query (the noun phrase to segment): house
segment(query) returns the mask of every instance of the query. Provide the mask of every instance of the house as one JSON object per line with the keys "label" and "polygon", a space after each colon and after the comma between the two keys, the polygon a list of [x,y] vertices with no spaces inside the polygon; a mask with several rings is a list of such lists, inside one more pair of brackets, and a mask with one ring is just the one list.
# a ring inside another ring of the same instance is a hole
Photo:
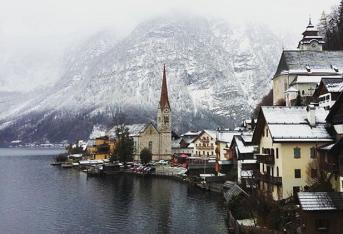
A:
{"label": "house", "polygon": [[324,107],[328,109],[330,109],[338,98],[340,94],[343,90],[343,78],[340,76],[333,76],[331,77],[323,77],[319,85],[315,91],[313,95],[313,100],[318,103],[319,103],[319,106]]}
{"label": "house", "polygon": [[[171,115],[172,113],[168,95],[166,72],[165,65],[163,71],[162,85],[161,90],[160,99],[157,110],[157,126],[151,123],[137,124],[130,125],[126,126],[128,129],[130,135],[133,139],[134,145],[134,160],[139,162],[140,158],[140,153],[144,148],[148,148],[152,154],[152,160],[170,160],[172,156],[172,146]],[[118,126],[114,126],[108,133],[111,137],[115,137],[115,131]]]}
{"label": "house", "polygon": [[335,234],[342,233],[342,229],[341,225],[343,221],[343,193],[337,192],[298,192],[298,198],[301,208],[301,220],[302,228],[301,233],[306,233],[310,234],[323,233]]}
{"label": "house", "polygon": [[216,156],[216,171],[219,173],[223,173],[225,174],[229,172],[233,167],[234,162],[233,158],[230,158],[227,150],[229,147],[235,135],[240,135],[241,133],[237,131],[221,130],[218,129],[216,135],[216,150],[215,148]]}
{"label": "house", "polygon": [[193,140],[195,155],[197,157],[209,158],[210,157],[215,158],[216,156],[215,150],[216,148],[216,139],[217,131],[213,130],[204,130]]}
{"label": "house", "polygon": [[195,132],[193,131],[189,131],[183,134],[182,134],[180,139],[173,140],[172,147],[172,154],[175,155],[179,155],[183,154],[191,156],[195,156],[194,145],[193,140],[202,132],[200,131]]}
{"label": "house", "polygon": [[326,172],[330,179],[332,186],[335,191],[343,192],[343,94],[341,93],[334,105],[332,107],[326,119],[328,129],[335,141],[331,144],[325,145],[319,149],[320,166],[322,171]]}
{"label": "house", "polygon": [[91,157],[91,159],[98,160],[109,159],[111,156],[114,150],[115,146],[115,140],[109,138],[109,136],[101,136],[96,138],[94,139],[96,140],[90,141],[95,145],[90,146],[89,144],[87,147],[87,152]]}
{"label": "house", "polygon": [[[339,76],[342,75],[343,69],[343,51],[322,51],[323,38],[319,34],[318,30],[310,22],[303,34],[303,36],[298,45],[298,50],[283,50],[275,75],[273,77],[273,104],[276,105],[284,100],[285,101],[291,97],[293,101],[299,93],[304,103],[309,103],[311,100],[314,92],[323,77]],[[292,86],[294,89],[290,90],[288,89]]]}
{"label": "house", "polygon": [[268,107],[262,107],[258,117],[257,124],[253,136],[253,144],[257,145],[259,149],[255,155],[260,166],[259,174],[256,175],[259,182],[259,189],[262,193],[271,195],[274,200],[286,199],[306,186],[309,174],[316,176],[318,168],[313,167],[316,157],[316,149],[326,144],[333,142],[332,136],[327,132],[325,119],[328,113],[324,108],[311,106],[305,107],[280,107],[276,106]]}
{"label": "house", "polygon": [[252,143],[252,132],[243,132],[242,135],[235,135],[229,147],[229,156],[237,161],[237,180],[238,184],[242,184],[246,186],[251,186],[249,185],[255,184],[254,179],[254,173],[259,170],[259,165],[256,160],[254,155],[255,147]]}

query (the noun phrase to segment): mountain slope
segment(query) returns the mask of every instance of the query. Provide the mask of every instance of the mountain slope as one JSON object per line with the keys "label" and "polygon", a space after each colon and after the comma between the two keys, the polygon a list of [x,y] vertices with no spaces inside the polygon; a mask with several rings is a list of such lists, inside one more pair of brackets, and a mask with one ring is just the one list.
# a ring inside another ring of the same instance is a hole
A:
{"label": "mountain slope", "polygon": [[[17,138],[29,141],[45,140],[56,141],[87,137],[94,124],[101,123],[110,125],[116,112],[124,112],[129,123],[155,120],[162,76],[162,66],[166,63],[169,94],[173,115],[174,128],[181,131],[190,128],[205,128],[230,127],[249,116],[251,109],[270,88],[270,78],[276,66],[281,49],[281,41],[263,26],[247,25],[243,27],[234,27],[223,21],[186,17],[178,18],[157,18],[138,25],[135,30],[126,37],[120,40],[109,37],[106,33],[97,34],[76,49],[72,50],[65,58],[63,75],[53,88],[40,93],[19,108],[9,114],[2,113],[2,123],[6,123],[0,135],[0,140],[5,141],[10,138]],[[57,125],[57,129],[50,125]]]}

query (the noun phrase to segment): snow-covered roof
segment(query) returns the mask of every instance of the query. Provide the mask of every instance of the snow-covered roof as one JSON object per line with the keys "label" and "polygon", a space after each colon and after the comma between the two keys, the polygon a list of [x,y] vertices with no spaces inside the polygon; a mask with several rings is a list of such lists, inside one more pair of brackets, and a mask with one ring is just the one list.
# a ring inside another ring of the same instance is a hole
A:
{"label": "snow-covered roof", "polygon": [[299,192],[298,195],[299,201],[302,209],[305,210],[309,211],[328,210],[343,210],[343,193],[339,192]]}
{"label": "snow-covered roof", "polygon": [[173,140],[172,143],[172,148],[180,148],[180,143],[182,139],[180,138],[181,139]]}
{"label": "snow-covered roof", "polygon": [[[124,127],[128,128],[129,133],[131,137],[133,136],[137,136],[144,131],[146,127],[149,124],[133,124],[131,125],[127,125]],[[115,137],[116,133],[116,128],[119,126],[114,126],[107,134],[112,137]]]}
{"label": "snow-covered roof", "polygon": [[322,73],[338,74],[342,73],[343,69],[343,51],[320,51],[298,50],[285,50],[282,54],[277,70],[274,77],[280,75],[285,71],[290,72],[301,74],[303,72],[307,73],[311,73],[315,72]]}
{"label": "snow-covered roof", "polygon": [[249,146],[245,145],[243,141],[242,140],[241,136],[235,136],[235,139],[237,147],[238,153],[245,154],[249,153],[253,153],[254,152],[254,148],[253,146]]}
{"label": "snow-covered roof", "polygon": [[217,130],[216,132],[216,130],[205,130],[203,131],[212,137],[212,138],[216,139]]}
{"label": "snow-covered roof", "polygon": [[194,137],[199,135],[201,132],[202,131],[193,132],[195,131],[189,131],[181,135],[183,137],[190,136],[188,137],[194,136]]}
{"label": "snow-covered roof", "polygon": [[307,112],[306,107],[282,107],[270,106],[268,107],[262,107],[262,111],[272,137],[274,141],[332,141],[332,138],[325,128],[326,123],[325,119],[329,111],[321,107],[316,107],[315,112],[315,117],[316,125],[313,127],[310,126],[307,119]]}
{"label": "snow-covered roof", "polygon": [[221,142],[231,143],[232,140],[235,135],[241,135],[239,134],[241,133],[232,131],[230,132],[220,132],[219,130],[218,134],[218,138],[217,140]]}
{"label": "snow-covered roof", "polygon": [[[263,114],[268,124],[298,124],[307,123],[307,115],[306,106],[297,107],[293,106],[292,107],[278,106],[262,106]],[[326,123],[325,119],[328,113],[328,111],[321,107],[316,107],[315,111],[316,123]]]}
{"label": "snow-covered roof", "polygon": [[291,83],[299,84],[303,84],[310,83],[319,84],[322,78],[321,76],[308,76],[300,75],[298,76],[297,76],[295,80]]}

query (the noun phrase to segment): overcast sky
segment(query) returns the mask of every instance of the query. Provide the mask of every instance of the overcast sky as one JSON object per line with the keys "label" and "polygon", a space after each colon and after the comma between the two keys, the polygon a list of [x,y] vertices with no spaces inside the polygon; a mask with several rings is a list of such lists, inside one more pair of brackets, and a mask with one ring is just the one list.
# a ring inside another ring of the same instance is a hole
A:
{"label": "overcast sky", "polygon": [[59,75],[58,65],[65,49],[73,42],[84,39],[88,36],[101,30],[111,29],[122,35],[129,33],[136,25],[146,19],[175,12],[222,18],[233,24],[239,24],[245,22],[253,22],[262,23],[271,28],[274,32],[283,36],[287,34],[300,39],[302,33],[308,22],[308,17],[312,15],[313,23],[317,23],[323,10],[329,12],[333,6],[338,4],[339,0],[121,0],[0,0],[0,85],[5,89],[19,89],[17,80],[20,79],[22,86],[24,90],[39,83],[48,83],[58,79]]}
{"label": "overcast sky", "polygon": [[284,31],[292,33],[301,33],[307,23],[310,14],[316,23],[323,10],[329,11],[331,7],[339,2],[338,0],[122,0],[124,1],[111,0],[0,0],[1,5],[0,10],[0,34],[2,38],[2,42],[10,43],[52,40],[67,40],[72,37],[110,27],[124,33],[128,32],[139,22],[148,18],[174,11],[188,12],[203,15],[217,16],[228,20],[233,23],[239,23],[243,21],[260,21],[276,31]]}

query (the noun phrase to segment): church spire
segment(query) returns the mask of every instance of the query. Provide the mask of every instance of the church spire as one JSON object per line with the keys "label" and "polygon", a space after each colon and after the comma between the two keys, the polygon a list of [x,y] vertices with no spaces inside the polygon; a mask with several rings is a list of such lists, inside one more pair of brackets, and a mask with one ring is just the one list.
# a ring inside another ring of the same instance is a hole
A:
{"label": "church spire", "polygon": [[170,106],[168,96],[167,84],[166,77],[166,71],[165,66],[164,64],[163,71],[163,76],[161,92],[160,101],[160,108],[163,109],[166,107],[170,108]]}

